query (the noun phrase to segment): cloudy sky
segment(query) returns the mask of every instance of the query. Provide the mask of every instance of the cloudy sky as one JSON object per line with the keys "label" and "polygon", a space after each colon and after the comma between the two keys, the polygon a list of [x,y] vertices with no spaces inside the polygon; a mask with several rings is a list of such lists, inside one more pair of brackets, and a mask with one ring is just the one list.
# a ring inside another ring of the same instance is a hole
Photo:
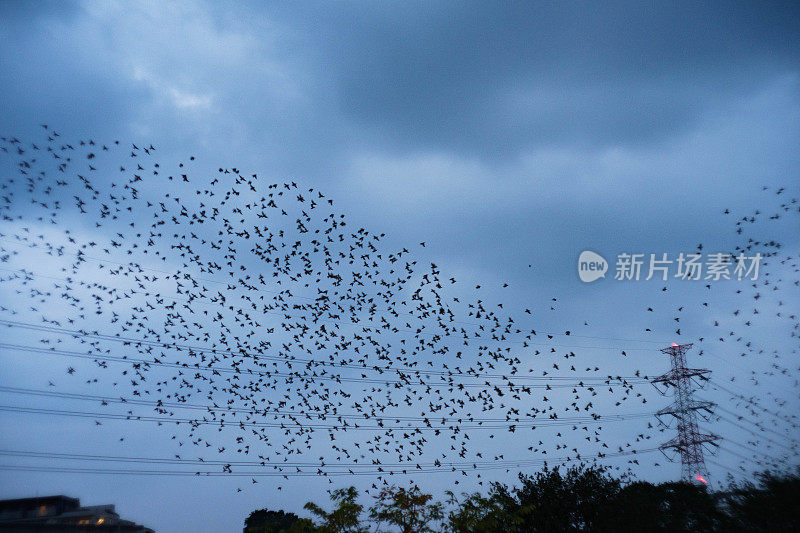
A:
{"label": "cloudy sky", "polygon": [[[519,306],[561,300],[558,317],[543,317],[539,326],[561,330],[589,322],[586,332],[633,353],[647,345],[635,361],[602,361],[622,372],[628,364],[655,375],[668,369],[659,342],[696,342],[740,305],[733,280],[714,293],[715,315],[690,306],[707,299],[700,284],[670,279],[669,296],[660,295],[662,283],[614,281],[614,263],[618,253],[669,253],[729,250],[739,242],[726,208],[743,217],[757,208],[775,211],[783,200],[771,192],[780,187],[797,197],[800,165],[800,11],[794,2],[708,3],[570,2],[566,3],[328,2],[0,2],[0,135],[35,138],[45,122],[67,137],[153,143],[164,160],[182,160],[193,154],[206,169],[235,166],[274,180],[290,179],[327,192],[356,224],[383,234],[395,248],[427,242],[417,253],[461,279],[498,287],[508,281],[515,293],[498,296]],[[229,483],[210,480],[97,477],[1,472],[0,498],[64,492],[91,504],[115,502],[122,513],[163,532],[235,530],[252,508],[273,507],[299,512],[308,498],[325,501],[324,489],[290,483],[278,494],[266,487],[237,496]],[[2,447],[16,448],[34,440],[38,449],[76,449],[84,432],[57,421],[26,420],[2,414]],[[769,391],[797,408],[797,341],[788,322],[765,319],[746,334],[767,351],[787,356],[776,364],[795,371]],[[753,357],[726,362],[741,351],[712,344],[699,364],[713,370],[724,382],[738,375],[744,392],[775,403],[762,384],[746,380],[773,364]],[[597,251],[611,263],[607,278],[584,285],[575,266],[582,250]],[[757,227],[762,237],[782,241],[785,252],[796,254],[800,240],[795,219]],[[1,353],[3,384],[28,382],[37,369]],[[800,304],[796,285],[764,306]],[[686,301],[681,339],[674,336],[673,310]],[[774,264],[774,277],[798,279],[791,266]],[[655,481],[677,477],[679,466],[648,474]],[[655,320],[642,314],[655,302],[663,312]],[[199,511],[221,502],[226,511],[207,516]],[[169,443],[154,442],[154,452],[170,455]],[[431,482],[431,492],[449,487],[447,479]],[[735,456],[717,460],[730,468],[740,462]],[[587,349],[582,355],[588,359],[610,356]],[[137,441],[146,447],[151,436],[143,430]],[[739,438],[732,427],[712,429]],[[641,344],[612,342],[615,338],[640,340]],[[728,471],[709,467],[719,479]],[[98,440],[95,450],[113,445]],[[669,402],[653,392],[653,402]]]}

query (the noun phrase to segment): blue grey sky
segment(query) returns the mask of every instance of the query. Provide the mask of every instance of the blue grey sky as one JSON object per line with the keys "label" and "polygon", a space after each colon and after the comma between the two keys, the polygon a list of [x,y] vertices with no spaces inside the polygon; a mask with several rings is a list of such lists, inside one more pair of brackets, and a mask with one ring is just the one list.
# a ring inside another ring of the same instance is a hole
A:
{"label": "blue grey sky", "polygon": [[[355,226],[383,234],[388,249],[410,248],[420,264],[433,263],[465,284],[463,297],[498,303],[527,327],[591,336],[574,342],[580,362],[619,374],[667,372],[669,360],[657,350],[674,341],[695,343],[689,363],[711,369],[716,380],[782,414],[798,413],[798,323],[798,246],[797,204],[780,219],[750,223],[746,236],[782,242],[781,255],[763,267],[761,286],[734,280],[712,285],[684,280],[624,282],[612,279],[618,253],[665,253],[730,251],[744,239],[735,233],[737,217],[778,212],[800,192],[800,10],[795,2],[561,2],[557,3],[337,2],[0,2],[0,134],[36,142],[45,122],[66,138],[155,145],[165,166],[196,155],[195,173],[211,175],[218,168],[238,167],[269,182],[290,180],[326,193]],[[80,497],[86,504],[116,503],[122,514],[163,532],[236,530],[251,510],[263,507],[299,512],[306,501],[326,502],[327,479],[292,479],[278,488],[268,479],[237,494],[238,480],[16,472],[1,471],[0,498],[59,493]],[[100,431],[81,421],[1,413],[0,448],[171,457],[177,451],[168,435],[151,425]],[[41,388],[53,374],[63,379],[63,363],[0,351],[1,385]],[[598,252],[611,263],[606,278],[586,285],[577,276],[577,258],[584,249]],[[703,429],[763,451],[766,441],[740,427],[712,420]],[[516,435],[499,444],[480,436],[475,447],[504,453],[506,459],[527,458],[528,436]],[[759,467],[722,451],[708,468],[714,481]],[[431,474],[422,488],[436,494],[481,488],[473,477],[455,486],[449,474]],[[633,472],[654,482],[678,477],[680,465],[651,460]],[[29,250],[7,266],[58,275],[44,257]],[[779,419],[759,419],[775,426],[781,445],[791,447],[795,465],[798,430]],[[27,300],[6,282],[0,286],[3,307],[25,309]],[[607,430],[622,447],[644,429],[625,424]],[[731,412],[746,409],[722,390],[702,392]],[[640,388],[654,411],[670,402],[651,388]],[[53,406],[48,404],[2,393],[2,404]],[[517,469],[484,472],[484,478],[512,482]],[[335,478],[334,482],[368,488],[367,480]],[[654,433],[647,447],[671,438],[669,431]],[[765,293],[752,317],[753,292]],[[751,326],[733,312],[746,307]],[[8,233],[20,231],[16,223],[2,223]],[[727,448],[749,457],[753,453],[730,444]],[[63,390],[85,392],[78,381]],[[465,290],[479,283],[481,294]],[[528,306],[543,312],[525,316]],[[91,226],[79,230],[91,239]]]}

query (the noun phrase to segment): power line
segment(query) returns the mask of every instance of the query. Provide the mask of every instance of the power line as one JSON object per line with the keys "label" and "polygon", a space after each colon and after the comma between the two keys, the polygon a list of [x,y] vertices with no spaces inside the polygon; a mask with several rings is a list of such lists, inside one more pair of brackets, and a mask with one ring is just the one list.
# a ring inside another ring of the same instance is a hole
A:
{"label": "power line", "polygon": [[[751,420],[741,415],[722,407],[716,406],[722,411],[737,418],[737,419],[748,423],[754,426],[762,432],[770,432],[781,438],[785,438],[788,437],[769,428],[763,427],[758,423]],[[751,430],[741,426],[742,429],[749,431],[755,435],[777,444],[780,444],[766,436],[757,434]],[[738,426],[738,424],[734,421],[727,419],[728,422]],[[716,415],[719,417],[725,419],[719,415]]]}
{"label": "power line", "polygon": [[[292,364],[300,364],[349,368],[364,370],[387,370],[401,373],[450,376],[455,375],[482,377],[497,377],[506,378],[501,374],[482,374],[459,371],[428,370],[406,367],[395,367],[375,365],[357,365],[350,363],[339,363],[321,360],[290,357],[271,356],[249,352],[245,350],[235,351],[173,343],[144,339],[139,339],[117,335],[101,334],[96,330],[92,332],[80,330],[73,330],[52,326],[45,326],[23,322],[0,319],[0,324],[11,327],[78,337],[94,338],[107,341],[119,342],[126,345],[147,346],[187,351],[191,354],[198,353],[249,357],[256,361],[260,359],[277,361]],[[608,376],[604,379],[615,380],[636,380],[647,381],[647,376],[616,377]],[[510,372],[514,379],[527,379],[527,377]],[[603,379],[593,376],[586,379]],[[529,376],[534,379],[541,379],[536,376]],[[237,373],[248,373],[246,370]]]}
{"label": "power line", "polygon": [[562,463],[623,456],[647,454],[657,450],[656,448],[615,453],[555,458],[544,460],[521,461],[511,464],[464,465],[465,469],[453,466],[427,467],[405,467],[393,466],[385,468],[381,465],[374,465],[374,471],[352,471],[347,465],[346,470],[324,470],[320,467],[313,471],[294,471],[265,472],[261,470],[244,472],[226,471],[149,470],[141,469],[120,469],[76,467],[9,465],[0,463],[0,470],[36,472],[75,473],[123,475],[154,475],[177,476],[222,477],[303,477],[324,475],[325,476],[343,476],[410,475],[428,473],[451,473],[459,471],[482,471],[508,469],[515,467],[535,466],[547,463]]}
{"label": "power line", "polygon": [[798,424],[796,415],[788,416],[768,409],[760,405],[756,399],[752,397],[748,397],[730,390],[713,380],[709,379],[709,381],[714,387],[727,393],[762,411],[782,419],[789,423],[795,428],[800,427]]}
{"label": "power line", "polygon": [[[294,462],[290,461],[274,463],[264,460],[234,460],[212,459],[165,458],[120,456],[55,452],[44,452],[24,450],[12,450],[0,449],[0,455],[32,458],[66,460],[133,463],[158,464],[198,464],[212,466],[218,465],[227,466],[249,466],[269,468],[323,467],[373,469],[380,467],[386,468],[414,466],[423,468],[489,466],[500,468],[514,466],[533,465],[562,460],[570,459],[570,457],[555,457],[549,458],[502,460],[448,461],[424,462],[420,461],[409,461],[394,463],[344,463],[340,461],[330,462]],[[600,454],[604,457],[610,457],[630,455],[656,450],[656,448]],[[600,457],[591,455],[587,457]]]}
{"label": "power line", "polygon": [[[81,358],[90,360],[134,365],[159,366],[195,371],[241,374],[273,377],[282,377],[312,382],[320,380],[325,381],[348,382],[429,387],[435,390],[443,388],[482,388],[534,389],[573,388],[616,387],[635,384],[646,383],[641,379],[629,380],[623,377],[624,383],[614,382],[607,378],[595,377],[552,377],[520,376],[523,380],[537,380],[545,384],[514,385],[508,382],[512,381],[506,376],[507,382],[491,383],[468,383],[451,379],[447,381],[431,382],[413,381],[409,379],[399,380],[380,380],[372,378],[348,377],[335,374],[308,375],[297,372],[262,371],[244,370],[234,368],[195,366],[184,363],[169,363],[164,361],[122,357],[100,354],[93,354],[48,348],[0,343],[0,349],[50,355]],[[564,382],[568,379],[579,379],[580,381]],[[479,379],[487,375],[469,376]],[[501,376],[494,374],[493,379]],[[553,380],[552,385],[546,382]]]}
{"label": "power line", "polygon": [[[748,457],[721,446],[719,448],[720,450],[740,458],[747,462],[754,461],[760,466],[761,463],[765,463],[774,466],[776,466],[782,462],[786,462],[764,454],[759,454],[770,460],[767,461],[761,461],[756,459],[752,456]],[[726,441],[739,445],[735,441]],[[750,451],[754,451],[742,446],[741,447]]]}
{"label": "power line", "polygon": [[731,476],[735,474],[737,475],[741,475],[741,473],[740,472],[736,472],[736,470],[721,464],[713,459],[709,458],[705,459],[710,463],[718,467],[723,469],[725,471]]}
{"label": "power line", "polygon": [[731,439],[727,439],[725,442],[732,444],[741,448],[754,455],[749,457],[743,456],[719,445],[719,449],[737,456],[748,461],[755,459],[755,456],[760,456],[766,459],[773,464],[777,464],[782,462],[786,462],[789,458],[777,458],[757,449],[753,445],[748,446]]}
{"label": "power line", "polygon": [[578,424],[594,424],[652,417],[652,413],[645,413],[626,415],[617,415],[574,417],[489,425],[480,423],[468,425],[464,424],[412,426],[408,425],[390,426],[380,424],[370,425],[348,424],[345,420],[341,425],[303,424],[291,418],[284,422],[259,422],[247,420],[214,420],[113,413],[37,408],[22,406],[0,405],[0,411],[34,414],[113,420],[152,422],[167,424],[197,426],[266,427],[273,428],[311,430],[352,430],[375,431],[447,431],[462,432],[466,430],[499,430],[534,429],[540,426],[566,426]]}
{"label": "power line", "polygon": [[736,422],[721,416],[717,414],[717,418],[725,421],[739,428],[752,434],[760,439],[763,439],[771,443],[782,447],[788,450],[793,453],[796,453],[796,450],[790,447],[759,434],[751,430],[746,427],[736,423]]}
{"label": "power line", "polygon": [[[394,420],[417,421],[466,422],[497,422],[514,423],[522,421],[530,422],[541,421],[547,422],[553,420],[549,418],[523,417],[515,417],[489,418],[466,416],[459,417],[388,415],[379,416],[365,413],[361,414],[343,414],[328,412],[258,409],[239,408],[228,406],[167,402],[125,398],[74,393],[70,393],[45,390],[0,386],[0,392],[15,394],[61,398],[74,400],[138,405],[154,406],[158,409],[192,409],[212,413],[219,411],[241,413],[256,415],[264,415],[268,414],[323,419],[331,418],[338,419],[348,419],[374,421]],[[652,415],[652,413],[628,413],[638,415]],[[557,420],[571,420],[570,416]],[[574,417],[581,420],[586,417]]]}

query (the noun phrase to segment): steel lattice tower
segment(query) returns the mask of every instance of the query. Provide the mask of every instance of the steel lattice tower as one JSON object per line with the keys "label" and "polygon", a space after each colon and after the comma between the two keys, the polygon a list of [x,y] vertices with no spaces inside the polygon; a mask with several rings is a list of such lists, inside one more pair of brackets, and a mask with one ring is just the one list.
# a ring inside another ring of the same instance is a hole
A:
{"label": "steel lattice tower", "polygon": [[[711,402],[696,400],[693,395],[695,387],[699,385],[694,378],[702,378],[711,370],[688,368],[686,364],[686,352],[691,348],[692,344],[679,345],[674,342],[670,347],[660,350],[671,358],[671,368],[669,372],[651,380],[657,390],[663,394],[672,386],[675,400],[671,405],[655,413],[661,423],[669,427],[669,422],[664,423],[661,417],[669,415],[677,421],[678,436],[662,444],[659,448],[669,460],[674,460],[676,455],[680,455],[681,463],[681,477],[683,481],[707,483],[708,478],[704,458],[705,445],[717,446],[715,442],[719,436],[699,432],[697,422],[698,414],[710,414],[715,404]],[[667,454],[668,450],[674,452],[671,456]],[[663,391],[658,385],[664,386]]]}

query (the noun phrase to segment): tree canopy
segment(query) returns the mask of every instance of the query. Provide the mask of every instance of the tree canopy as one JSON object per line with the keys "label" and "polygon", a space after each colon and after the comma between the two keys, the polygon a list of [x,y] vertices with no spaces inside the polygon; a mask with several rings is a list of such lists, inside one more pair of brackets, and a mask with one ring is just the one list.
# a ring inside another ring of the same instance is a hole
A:
{"label": "tree canopy", "polygon": [[333,510],[327,511],[311,501],[304,506],[315,518],[316,522],[281,511],[255,510],[246,521],[245,533],[358,533],[372,531],[410,533],[494,533],[583,532],[601,533],[652,532],[768,532],[797,531],[800,527],[800,470],[790,474],[760,473],[754,482],[731,483],[726,491],[710,492],[705,485],[681,482],[654,483],[615,478],[608,469],[597,465],[580,465],[564,469],[558,467],[531,474],[520,474],[517,487],[493,482],[485,494],[479,492],[457,495],[449,491],[446,503],[438,502],[415,485],[409,488],[386,485],[374,498],[373,504],[367,509],[358,501],[359,493],[354,486],[331,492]]}

